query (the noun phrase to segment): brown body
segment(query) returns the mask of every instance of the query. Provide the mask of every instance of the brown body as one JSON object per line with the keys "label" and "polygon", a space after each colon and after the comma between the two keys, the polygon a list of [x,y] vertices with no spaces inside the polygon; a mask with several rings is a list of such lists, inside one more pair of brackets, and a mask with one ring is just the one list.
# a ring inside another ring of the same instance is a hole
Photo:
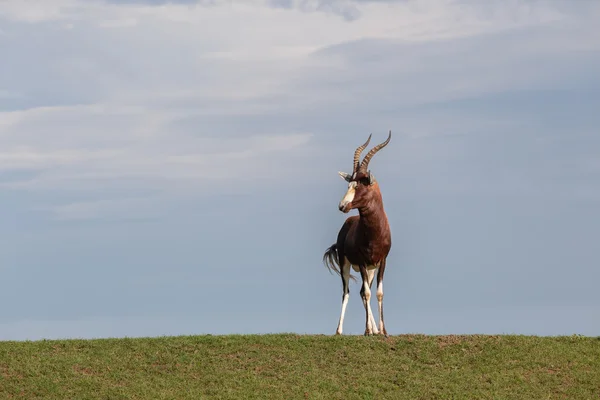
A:
{"label": "brown body", "polygon": [[345,257],[352,265],[357,267],[361,265],[370,266],[378,266],[388,255],[391,248],[391,232],[386,213],[385,213],[381,196],[377,183],[375,183],[376,187],[372,189],[374,199],[370,203],[359,208],[359,215],[352,216],[348,217],[339,232],[336,244],[338,256],[338,261],[339,265],[343,265]]}
{"label": "brown body", "polygon": [[370,136],[365,144],[356,149],[355,153],[353,174],[339,173],[349,183],[348,191],[338,206],[341,212],[346,213],[353,209],[357,209],[360,214],[346,219],[338,234],[336,243],[327,249],[323,257],[326,266],[340,275],[343,283],[342,311],[337,333],[341,334],[345,310],[349,294],[349,279],[356,279],[350,275],[350,267],[361,274],[362,282],[361,295],[365,308],[367,320],[365,334],[378,333],[369,303],[370,297],[370,290],[374,275],[374,270],[378,269],[377,280],[377,295],[379,307],[380,321],[379,325],[381,333],[387,335],[383,320],[383,279],[387,257],[391,248],[391,232],[388,220],[383,205],[382,196],[377,182],[372,174],[367,169],[371,157],[388,143],[391,137],[391,131],[388,139],[370,151],[359,166],[358,157],[370,141]]}

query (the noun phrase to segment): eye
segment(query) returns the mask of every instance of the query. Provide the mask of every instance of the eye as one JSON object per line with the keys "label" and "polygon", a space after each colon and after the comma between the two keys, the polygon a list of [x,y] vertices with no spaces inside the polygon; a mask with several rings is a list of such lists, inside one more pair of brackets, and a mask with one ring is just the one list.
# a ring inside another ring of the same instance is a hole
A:
{"label": "eye", "polygon": [[360,183],[365,186],[366,186],[370,185],[370,181],[368,177],[365,177],[360,179]]}

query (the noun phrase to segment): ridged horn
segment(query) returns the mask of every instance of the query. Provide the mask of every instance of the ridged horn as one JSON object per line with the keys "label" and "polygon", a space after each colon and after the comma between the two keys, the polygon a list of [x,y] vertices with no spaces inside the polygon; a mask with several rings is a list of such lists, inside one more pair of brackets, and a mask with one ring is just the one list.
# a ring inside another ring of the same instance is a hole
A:
{"label": "ridged horn", "polygon": [[359,169],[362,171],[367,171],[368,166],[371,159],[377,152],[386,146],[389,142],[391,138],[391,131],[390,129],[388,138],[383,142],[379,144],[370,150],[364,157]]}
{"label": "ridged horn", "polygon": [[371,139],[372,134],[370,134],[366,142],[362,145],[356,148],[354,155],[353,173],[355,173],[358,171],[360,155],[368,145]]}

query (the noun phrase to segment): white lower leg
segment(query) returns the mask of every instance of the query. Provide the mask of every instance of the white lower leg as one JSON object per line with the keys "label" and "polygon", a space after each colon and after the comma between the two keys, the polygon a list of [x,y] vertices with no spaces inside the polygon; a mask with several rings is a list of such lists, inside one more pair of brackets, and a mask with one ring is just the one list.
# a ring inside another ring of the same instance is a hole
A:
{"label": "white lower leg", "polygon": [[372,311],[370,306],[370,302],[369,301],[367,305],[368,307],[368,313],[369,311],[371,329],[372,333],[376,335],[379,334],[379,330],[377,327],[377,325]]}
{"label": "white lower leg", "polygon": [[372,313],[370,306],[370,297],[371,295],[370,290],[367,285],[367,281],[363,285],[364,290],[363,297],[363,303],[367,314],[366,323],[366,333],[368,334],[372,334],[374,330],[373,329],[374,325],[372,323],[373,318]]}
{"label": "white lower leg", "polygon": [[347,293],[343,295],[343,299],[342,304],[341,313],[336,333],[338,334],[342,334],[343,330],[343,325],[345,312],[349,297],[349,293]]}
{"label": "white lower leg", "polygon": [[[369,322],[370,323],[372,332],[376,335],[380,333],[379,332],[372,310],[371,312],[370,304],[370,300],[368,303],[370,319]],[[373,279],[375,274],[375,270],[369,270],[368,272],[369,284],[369,289],[372,285]]]}
{"label": "white lower leg", "polygon": [[370,318],[371,329],[374,334],[379,334],[377,326],[376,321],[372,312],[371,313],[371,320]]}
{"label": "white lower leg", "polygon": [[383,281],[380,281],[377,287],[378,311],[379,309],[379,329],[382,333],[384,331],[383,310],[382,304],[383,298]]}
{"label": "white lower leg", "polygon": [[336,332],[338,334],[342,334],[343,330],[343,325],[345,313],[347,305],[349,298],[349,293],[348,288],[350,276],[350,270],[351,266],[349,263],[345,263],[342,268],[341,272],[343,280],[343,292],[342,305],[340,317],[338,325]]}

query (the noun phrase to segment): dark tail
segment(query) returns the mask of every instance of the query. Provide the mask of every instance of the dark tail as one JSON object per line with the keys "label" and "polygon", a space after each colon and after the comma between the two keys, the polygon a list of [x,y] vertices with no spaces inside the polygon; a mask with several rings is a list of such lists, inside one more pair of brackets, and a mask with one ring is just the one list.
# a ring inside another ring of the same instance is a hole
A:
{"label": "dark tail", "polygon": [[[337,244],[334,244],[328,248],[325,252],[323,256],[323,261],[325,265],[330,271],[334,271],[337,274],[341,276],[341,269],[339,261],[339,255],[337,249]],[[350,279],[356,281],[356,278],[350,274]]]}

